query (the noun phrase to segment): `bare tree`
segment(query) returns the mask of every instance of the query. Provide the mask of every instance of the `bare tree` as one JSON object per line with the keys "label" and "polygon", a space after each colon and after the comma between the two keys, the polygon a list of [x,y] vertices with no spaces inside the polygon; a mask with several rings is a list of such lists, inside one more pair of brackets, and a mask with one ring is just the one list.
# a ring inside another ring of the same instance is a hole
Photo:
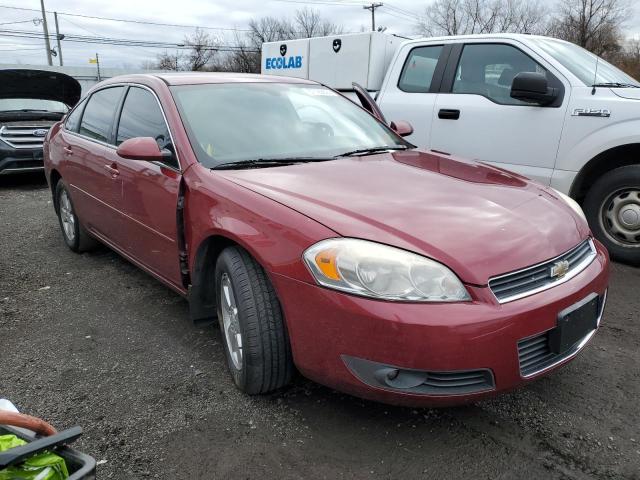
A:
{"label": "bare tree", "polygon": [[609,56],[620,50],[620,31],[629,10],[623,0],[560,0],[557,19],[552,23],[550,31],[552,35],[575,43],[599,55]]}
{"label": "bare tree", "polygon": [[506,32],[515,33],[542,33],[546,28],[546,15],[541,5],[531,0],[520,1],[516,0],[436,0],[428,6],[423,17],[418,26],[418,33],[427,36]]}
{"label": "bare tree", "polygon": [[624,71],[636,79],[640,79],[640,38],[636,38],[625,41],[621,51],[614,62]]}
{"label": "bare tree", "polygon": [[166,51],[163,53],[158,55],[155,64],[151,68],[155,69],[164,70],[179,70],[179,56],[177,52],[173,55]]}
{"label": "bare tree", "polygon": [[326,19],[323,19],[318,10],[306,7],[296,11],[294,19],[294,27],[296,31],[294,36],[304,38],[330,35],[342,33],[343,28]]}
{"label": "bare tree", "polygon": [[196,29],[194,33],[185,37],[184,44],[190,49],[185,53],[184,60],[184,65],[185,69],[195,71],[204,70],[212,64],[220,45],[220,41],[214,36],[200,29]]}

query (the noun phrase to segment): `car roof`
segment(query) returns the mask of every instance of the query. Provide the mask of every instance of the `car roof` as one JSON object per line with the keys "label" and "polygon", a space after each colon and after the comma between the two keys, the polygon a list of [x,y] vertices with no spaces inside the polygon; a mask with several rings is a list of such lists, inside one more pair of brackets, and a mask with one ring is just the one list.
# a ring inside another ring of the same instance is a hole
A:
{"label": "car roof", "polygon": [[161,73],[137,74],[114,77],[110,78],[106,83],[127,82],[139,82],[144,80],[159,79],[170,86],[177,85],[214,84],[229,83],[280,83],[303,84],[315,84],[315,82],[303,79],[289,77],[266,75],[222,72],[163,72]]}

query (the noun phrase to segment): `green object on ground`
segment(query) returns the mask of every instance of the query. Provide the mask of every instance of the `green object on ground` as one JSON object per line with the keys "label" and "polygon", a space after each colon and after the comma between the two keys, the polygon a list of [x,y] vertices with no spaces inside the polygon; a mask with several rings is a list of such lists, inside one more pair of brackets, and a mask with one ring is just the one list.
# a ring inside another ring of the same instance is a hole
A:
{"label": "green object on ground", "polygon": [[[52,453],[45,452],[37,454],[29,458],[20,464],[10,466],[4,469],[0,470],[0,480],[64,480],[69,476],[65,460],[61,457]],[[14,435],[0,435],[0,452],[26,444],[27,442]]]}

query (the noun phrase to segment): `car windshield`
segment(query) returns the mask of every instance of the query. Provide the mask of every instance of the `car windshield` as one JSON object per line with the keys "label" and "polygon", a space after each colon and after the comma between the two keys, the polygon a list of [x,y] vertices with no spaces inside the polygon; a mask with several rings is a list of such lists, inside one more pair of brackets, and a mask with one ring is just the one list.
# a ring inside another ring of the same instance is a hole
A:
{"label": "car windshield", "polygon": [[68,107],[64,103],[51,100],[47,100],[24,98],[13,98],[11,99],[0,99],[0,112],[13,111],[43,111],[59,113],[65,113],[68,111]]}
{"label": "car windshield", "polygon": [[382,148],[406,148],[410,145],[349,100],[329,89],[318,85],[277,83],[230,83],[224,84],[186,85],[172,87],[172,91],[192,145],[200,162],[204,165],[212,168],[225,163],[234,162],[255,161],[259,159],[280,160],[302,158],[309,160],[330,158],[358,150]]}
{"label": "car windshield", "polygon": [[592,53],[583,48],[571,43],[547,38],[538,38],[534,40],[544,51],[553,57],[584,83],[588,86],[603,84],[607,84],[623,86],[629,85],[634,86],[640,86],[640,83],[614,66]]}

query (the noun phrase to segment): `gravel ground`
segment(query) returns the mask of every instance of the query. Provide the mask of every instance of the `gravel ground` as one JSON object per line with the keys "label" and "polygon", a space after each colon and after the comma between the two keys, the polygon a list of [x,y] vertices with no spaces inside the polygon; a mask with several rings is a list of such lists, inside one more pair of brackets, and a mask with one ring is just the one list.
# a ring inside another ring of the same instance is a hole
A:
{"label": "gravel ground", "polygon": [[639,347],[640,270],[614,264],[608,306],[600,333],[578,359],[562,370],[510,395],[465,407],[435,410],[402,409],[359,400],[298,378],[291,387],[272,395],[250,399],[237,391],[226,371],[218,329],[195,326],[188,321],[186,301],[106,248],[90,254],[74,255],[63,243],[47,188],[40,176],[0,179],[0,395],[13,400],[22,411],[42,416],[61,429],[80,424],[86,431],[76,447],[99,460],[98,478],[350,478],[487,478],[640,479],[640,351]]}

